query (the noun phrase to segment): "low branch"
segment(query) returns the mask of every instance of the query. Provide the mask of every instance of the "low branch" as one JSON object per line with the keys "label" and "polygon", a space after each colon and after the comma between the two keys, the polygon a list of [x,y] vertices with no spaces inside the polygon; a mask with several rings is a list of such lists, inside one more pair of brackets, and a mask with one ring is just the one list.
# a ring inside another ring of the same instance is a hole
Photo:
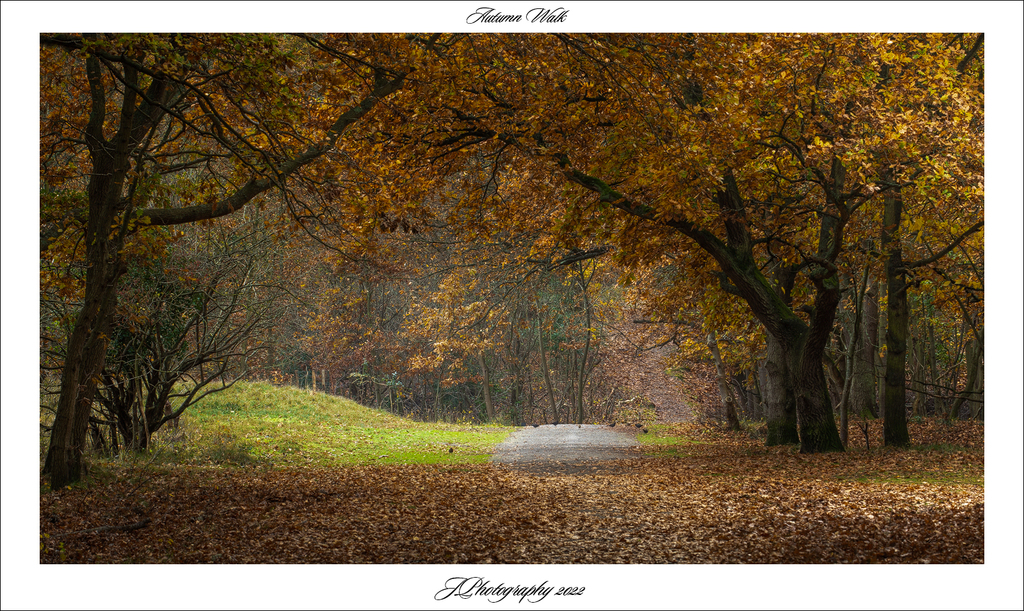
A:
{"label": "low branch", "polygon": [[714,271],[713,274],[718,278],[720,289],[729,294],[740,297],[744,297],[742,293],[734,284],[730,282],[728,277],[724,272],[718,271]]}
{"label": "low branch", "polygon": [[554,265],[563,266],[601,256],[611,251],[613,247],[605,245],[585,250],[580,250],[576,249],[570,254],[555,262]]}
{"label": "low branch", "polygon": [[932,263],[942,258],[961,243],[965,239],[978,231],[983,227],[984,221],[979,221],[964,233],[951,243],[937,253],[927,258],[904,264],[904,269],[912,269]]}
{"label": "low branch", "polygon": [[[378,71],[373,90],[358,103],[342,114],[328,130],[321,142],[311,146],[296,156],[283,162],[274,169],[275,177],[252,178],[233,193],[216,202],[180,208],[151,208],[137,211],[138,218],[145,219],[141,225],[159,226],[183,224],[222,217],[239,211],[257,196],[274,186],[282,184],[283,180],[333,148],[344,131],[350,126],[371,111],[379,101],[401,89],[407,73],[399,73],[392,78],[385,78],[383,71]],[[41,232],[41,251],[60,235],[67,227],[51,226]],[[94,99],[94,106],[99,105]]]}
{"label": "low branch", "polygon": [[971,62],[977,55],[984,39],[984,34],[980,33],[977,37],[972,48],[964,58],[959,63],[957,67],[957,71],[962,74],[964,73]]}

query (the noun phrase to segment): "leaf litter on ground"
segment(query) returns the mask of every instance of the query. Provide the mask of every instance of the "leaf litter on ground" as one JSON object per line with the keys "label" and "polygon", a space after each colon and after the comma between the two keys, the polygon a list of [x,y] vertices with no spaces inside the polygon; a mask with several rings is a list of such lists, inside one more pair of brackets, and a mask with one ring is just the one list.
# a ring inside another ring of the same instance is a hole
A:
{"label": "leaf litter on ground", "polygon": [[968,424],[911,423],[912,437],[919,445],[906,451],[853,446],[845,453],[801,455],[791,447],[766,448],[749,433],[730,433],[702,424],[659,425],[648,435],[684,438],[685,444],[648,446],[653,455],[618,463],[619,468],[546,473],[520,472],[493,465],[391,465],[270,469],[208,466],[168,466],[128,469],[107,481],[41,495],[41,563],[930,563],[984,563],[983,426]]}

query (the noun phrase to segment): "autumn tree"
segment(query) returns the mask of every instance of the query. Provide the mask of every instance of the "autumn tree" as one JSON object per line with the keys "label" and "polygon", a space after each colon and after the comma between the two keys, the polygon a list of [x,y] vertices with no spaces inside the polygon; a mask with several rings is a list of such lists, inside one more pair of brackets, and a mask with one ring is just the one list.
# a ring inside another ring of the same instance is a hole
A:
{"label": "autumn tree", "polygon": [[[953,44],[945,37],[914,37],[889,43],[891,48],[879,56],[879,97],[884,101],[896,96],[901,97],[899,114],[890,115],[895,134],[903,137],[887,154],[879,179],[893,189],[885,196],[880,246],[886,251],[885,270],[888,297],[885,390],[885,441],[887,445],[904,446],[910,444],[906,421],[906,372],[907,334],[909,323],[907,273],[936,262],[981,228],[983,221],[969,222],[979,216],[983,191],[982,135],[981,124],[982,99],[981,72],[973,62],[981,63],[982,35],[977,35],[969,48]],[[944,233],[938,242],[939,251],[914,261],[905,260],[901,234],[906,198],[911,198],[947,218],[937,220],[933,229],[924,217],[917,220],[918,236],[926,228]],[[922,88],[919,83],[922,73],[933,77],[942,88],[938,88],[934,81]],[[922,129],[924,138],[904,138]],[[930,122],[940,122],[944,129],[930,126]]]}
{"label": "autumn tree", "polygon": [[165,258],[141,264],[133,261],[122,280],[118,309],[97,399],[111,429],[110,446],[116,449],[119,435],[130,449],[147,449],[150,437],[168,423],[174,423],[190,407],[209,394],[226,389],[248,374],[257,357],[267,349],[268,333],[286,309],[288,293],[273,275],[273,268],[266,259],[268,237],[259,222],[221,232],[208,228],[205,239],[192,235],[177,242]]}
{"label": "autumn tree", "polygon": [[[416,206],[381,211],[378,239],[387,244],[404,279],[399,290],[411,297],[401,337],[392,338],[415,356],[402,365],[409,377],[434,377],[434,412],[439,411],[442,390],[454,403],[482,402],[487,419],[500,414],[516,422],[522,416],[521,401],[533,396],[530,380],[535,372],[551,377],[553,369],[535,359],[566,367],[564,392],[556,405],[553,384],[545,384],[542,393],[551,405],[551,419],[560,406],[566,407],[562,420],[569,418],[567,401],[572,401],[576,420],[584,394],[576,391],[585,384],[595,361],[584,330],[572,329],[571,334],[579,337],[580,359],[572,360],[577,351],[563,346],[573,315],[564,307],[563,296],[578,306],[586,319],[588,294],[572,284],[570,274],[578,272],[590,291],[594,259],[608,254],[607,247],[592,247],[558,235],[557,217],[550,205],[502,205],[502,202],[520,202],[533,187],[508,167],[499,172],[492,156],[471,154],[459,159],[438,160],[444,167],[428,181],[416,174],[416,182],[405,187],[418,187],[422,199]],[[557,328],[558,340],[553,347],[549,341]],[[385,208],[394,202],[380,202]]]}
{"label": "autumn tree", "polygon": [[[573,249],[558,246],[535,227],[502,227],[500,222],[489,235],[467,235],[461,222],[440,223],[436,219],[429,228],[407,238],[408,251],[423,267],[426,277],[408,282],[415,296],[401,334],[421,350],[406,366],[410,371],[441,376],[446,388],[477,379],[488,419],[498,414],[499,397],[493,396],[492,387],[504,388],[504,404],[512,421],[521,419],[524,394],[533,397],[532,380],[537,372],[546,379],[541,392],[554,420],[560,406],[565,407],[561,420],[578,420],[588,379],[596,361],[597,346],[593,338],[595,313],[590,294],[595,288],[596,259],[609,253],[607,248]],[[565,370],[557,375],[565,388],[557,402],[551,378],[555,369]],[[487,211],[490,224],[502,213]]]}
{"label": "autumn tree", "polygon": [[[693,244],[714,259],[723,289],[739,296],[766,331],[769,359],[770,439],[782,443],[798,439],[804,452],[842,450],[822,363],[843,291],[838,275],[847,258],[848,231],[869,226],[850,222],[877,217],[911,185],[947,207],[962,199],[977,203],[982,192],[971,168],[981,158],[970,116],[980,114],[980,92],[957,77],[956,67],[965,54],[948,36],[822,35],[694,35],[566,36],[455,36],[424,39],[437,59],[419,73],[435,95],[406,99],[405,115],[427,119],[389,142],[405,159],[422,159],[425,176],[455,159],[482,152],[532,178],[533,192],[525,200],[555,203],[570,185],[561,225],[568,231],[606,237],[618,247],[623,264],[643,264]],[[937,188],[935,182],[946,175],[966,178],[954,192]],[[950,227],[954,240],[970,227]],[[894,62],[909,68],[885,72]]]}
{"label": "autumn tree", "polygon": [[[112,329],[119,280],[125,271],[122,248],[141,228],[199,222],[235,213],[271,191],[284,198],[294,221],[312,232],[332,216],[318,213],[320,202],[298,197],[299,185],[312,192],[327,185],[326,165],[350,126],[366,117],[380,101],[400,89],[410,68],[388,61],[387,42],[371,37],[290,38],[244,35],[43,35],[41,41],[41,172],[44,191],[84,193],[85,207],[50,210],[41,227],[41,248],[48,248],[75,227],[84,225],[86,273],[83,300],[67,344],[55,421],[44,468],[56,489],[81,478],[85,436]],[[346,191],[336,180],[331,184],[337,193]]]}

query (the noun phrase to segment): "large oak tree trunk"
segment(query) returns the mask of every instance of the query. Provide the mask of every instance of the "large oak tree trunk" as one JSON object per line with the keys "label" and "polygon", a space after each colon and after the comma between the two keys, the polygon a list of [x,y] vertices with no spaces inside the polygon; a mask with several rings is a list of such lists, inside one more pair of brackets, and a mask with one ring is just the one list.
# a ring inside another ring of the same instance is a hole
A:
{"label": "large oak tree trunk", "polygon": [[[827,341],[833,325],[840,295],[833,262],[842,244],[845,218],[824,214],[820,216],[820,231],[818,251],[813,268],[808,274],[815,286],[815,302],[810,324],[804,322],[791,308],[779,291],[762,273],[754,258],[752,237],[746,216],[745,204],[734,176],[727,171],[722,189],[714,195],[721,212],[726,241],[686,220],[663,221],[665,225],[687,236],[714,258],[722,272],[721,279],[726,290],[742,298],[775,343],[775,350],[769,349],[769,386],[782,393],[769,398],[769,416],[786,416],[788,397],[782,398],[791,390],[794,394],[801,449],[804,453],[839,451],[843,450],[834,418],[822,364]],[[568,157],[563,155],[559,160],[568,179],[600,194],[602,200],[630,214],[653,220],[645,206],[632,201],[600,180],[569,167]],[[844,169],[838,159],[833,162],[833,180],[837,191],[843,183]],[[784,439],[788,434],[788,424],[782,424],[780,432]],[[769,442],[774,442],[781,436],[770,431]],[[783,409],[773,412],[772,403]]]}
{"label": "large oak tree trunk", "polygon": [[796,393],[792,382],[793,378],[792,367],[780,342],[770,335],[767,339],[767,350],[765,366],[766,378],[764,388],[768,430],[766,445],[799,444],[799,437],[796,412]]}
{"label": "large oak tree trunk", "polygon": [[843,449],[834,417],[822,360],[824,349],[807,343],[808,332],[795,331],[784,341],[769,335],[766,365],[766,404],[768,408],[768,437],[765,445],[775,445],[799,443],[803,452],[835,451]]}
{"label": "large oak tree trunk", "polygon": [[[76,319],[68,345],[54,425],[43,471],[50,473],[52,490],[79,480],[83,474],[83,459],[93,399],[104,364],[116,302],[117,279],[124,272],[121,255],[126,225],[117,217],[130,214],[130,209],[119,209],[129,165],[131,126],[136,106],[134,89],[125,94],[122,107],[122,126],[111,142],[103,137],[106,101],[99,60],[91,55],[85,63],[92,96],[90,118],[85,133],[93,168],[87,189],[89,212],[85,234],[87,271],[83,307]],[[130,83],[136,79],[135,71],[128,69],[125,75]]]}
{"label": "large oak tree trunk", "polygon": [[833,276],[816,281],[817,292],[810,324],[800,348],[799,357],[800,368],[797,383],[797,413],[801,452],[840,451],[844,449],[835,420],[833,408],[829,395],[823,364],[825,352],[841,296],[838,280]]}

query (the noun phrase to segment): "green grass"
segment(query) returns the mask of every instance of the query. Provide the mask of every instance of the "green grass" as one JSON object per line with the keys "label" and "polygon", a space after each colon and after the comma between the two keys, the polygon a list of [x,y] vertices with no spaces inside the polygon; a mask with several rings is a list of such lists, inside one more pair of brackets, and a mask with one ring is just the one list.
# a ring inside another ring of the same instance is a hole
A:
{"label": "green grass", "polygon": [[684,457],[689,455],[685,447],[704,443],[681,436],[674,436],[667,434],[669,427],[655,424],[647,427],[648,432],[638,434],[637,439],[644,447],[644,454],[650,456],[673,457]]}
{"label": "green grass", "polygon": [[486,462],[496,445],[505,439],[513,429],[509,427],[417,422],[365,407],[344,398],[262,383],[240,383],[230,389],[208,396],[184,413],[178,430],[162,430],[155,437],[154,449],[158,463],[251,465],[256,466],[337,466],[359,464],[453,464]]}

